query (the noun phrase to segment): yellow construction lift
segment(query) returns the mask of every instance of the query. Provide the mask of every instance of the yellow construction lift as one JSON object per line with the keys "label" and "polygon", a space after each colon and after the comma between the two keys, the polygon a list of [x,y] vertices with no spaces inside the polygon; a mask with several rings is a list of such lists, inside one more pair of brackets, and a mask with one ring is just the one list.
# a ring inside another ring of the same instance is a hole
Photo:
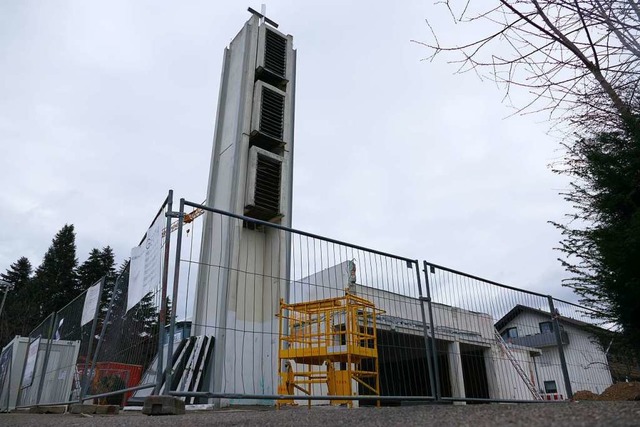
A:
{"label": "yellow construction lift", "polygon": [[[380,395],[376,316],[383,312],[377,309],[373,303],[346,291],[344,296],[334,298],[290,304],[280,301],[279,324],[279,372],[280,382],[277,394],[292,395],[292,399],[284,399],[277,401],[277,406],[293,405],[297,389],[303,395],[353,396],[358,395],[358,385],[362,385],[367,395],[376,396]],[[353,400],[330,400],[332,405],[345,404],[352,408]]]}

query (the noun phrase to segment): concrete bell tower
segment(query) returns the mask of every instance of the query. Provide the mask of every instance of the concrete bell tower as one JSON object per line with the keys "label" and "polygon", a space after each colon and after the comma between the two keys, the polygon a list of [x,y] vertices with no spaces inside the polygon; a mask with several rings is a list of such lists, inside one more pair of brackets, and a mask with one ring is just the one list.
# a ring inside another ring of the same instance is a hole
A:
{"label": "concrete bell tower", "polygon": [[[277,24],[251,9],[253,15],[225,50],[214,137],[206,205],[225,211],[291,227],[295,81],[296,54],[292,37],[277,31]],[[209,367],[208,391],[230,393],[257,394],[277,394],[278,322],[279,300],[288,296],[290,237],[284,232],[221,215],[206,212],[193,317],[193,334],[215,336],[214,356]]]}

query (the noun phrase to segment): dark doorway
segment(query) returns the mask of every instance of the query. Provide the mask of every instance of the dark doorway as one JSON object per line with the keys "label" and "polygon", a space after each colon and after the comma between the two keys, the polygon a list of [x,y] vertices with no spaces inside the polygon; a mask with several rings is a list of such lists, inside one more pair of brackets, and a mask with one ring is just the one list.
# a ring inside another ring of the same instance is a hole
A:
{"label": "dark doorway", "polygon": [[460,344],[461,354],[461,358],[465,392],[466,397],[471,398],[489,398],[489,392],[484,354],[484,348],[467,344]]}
{"label": "dark doorway", "polygon": [[[420,335],[415,335],[383,330],[377,330],[378,345],[380,387],[380,396],[431,396],[432,392],[429,382],[429,371],[424,337]],[[400,399],[392,401],[383,401],[381,405],[397,406],[402,403]],[[363,361],[363,370],[373,369],[373,360]],[[373,394],[360,384],[358,392],[362,395],[368,395]],[[361,405],[375,405],[375,400],[361,401]]]}

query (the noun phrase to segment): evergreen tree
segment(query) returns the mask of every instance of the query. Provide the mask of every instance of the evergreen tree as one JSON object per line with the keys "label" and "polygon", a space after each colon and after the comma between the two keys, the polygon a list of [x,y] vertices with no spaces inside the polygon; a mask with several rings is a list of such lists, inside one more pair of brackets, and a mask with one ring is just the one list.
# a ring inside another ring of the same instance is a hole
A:
{"label": "evergreen tree", "polygon": [[32,266],[29,260],[25,257],[21,257],[7,269],[6,273],[0,273],[0,278],[5,281],[9,282],[14,286],[14,290],[26,285],[30,279],[33,272]]}
{"label": "evergreen tree", "polygon": [[622,326],[627,343],[640,350],[640,266],[640,133],[632,123],[624,131],[603,133],[592,139],[582,139],[567,148],[568,153],[566,167],[561,172],[572,176],[574,180],[569,191],[563,195],[576,209],[569,224],[555,224],[564,234],[560,249],[566,256],[562,263],[573,276],[564,283],[582,297],[581,301],[587,306],[598,310],[600,320],[617,323]]}
{"label": "evergreen tree", "polygon": [[77,295],[78,284],[76,269],[77,263],[74,225],[65,225],[55,236],[50,247],[45,254],[42,264],[36,270],[34,279],[37,295],[41,303],[40,312],[43,318],[52,312],[60,309],[69,302]]}
{"label": "evergreen tree", "polygon": [[12,284],[12,286],[8,292],[2,314],[0,316],[0,347],[4,346],[16,335],[27,335],[33,327],[35,327],[39,320],[39,302],[32,298],[33,288],[32,276],[33,270],[32,265],[26,257],[21,257],[7,269],[6,273],[0,273],[1,279]]}
{"label": "evergreen tree", "polygon": [[115,262],[112,248],[108,246],[100,250],[96,248],[92,249],[88,258],[83,264],[79,266],[77,271],[78,275],[78,288],[80,292],[85,290],[94,284],[104,276],[114,275],[115,271]]}

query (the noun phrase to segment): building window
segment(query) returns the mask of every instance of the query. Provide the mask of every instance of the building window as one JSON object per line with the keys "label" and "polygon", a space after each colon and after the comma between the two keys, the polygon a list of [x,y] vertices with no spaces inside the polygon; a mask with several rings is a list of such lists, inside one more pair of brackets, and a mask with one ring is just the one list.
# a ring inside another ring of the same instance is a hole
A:
{"label": "building window", "polygon": [[510,327],[512,328],[508,328],[502,332],[502,335],[503,339],[507,340],[513,338],[517,338],[518,336],[518,334],[517,327]]}
{"label": "building window", "polygon": [[549,394],[558,392],[556,382],[554,381],[544,381],[544,383],[545,393]]}
{"label": "building window", "polygon": [[543,322],[539,323],[540,331],[542,334],[546,334],[554,332],[553,331],[553,325],[551,321],[545,321],[547,322]]}

